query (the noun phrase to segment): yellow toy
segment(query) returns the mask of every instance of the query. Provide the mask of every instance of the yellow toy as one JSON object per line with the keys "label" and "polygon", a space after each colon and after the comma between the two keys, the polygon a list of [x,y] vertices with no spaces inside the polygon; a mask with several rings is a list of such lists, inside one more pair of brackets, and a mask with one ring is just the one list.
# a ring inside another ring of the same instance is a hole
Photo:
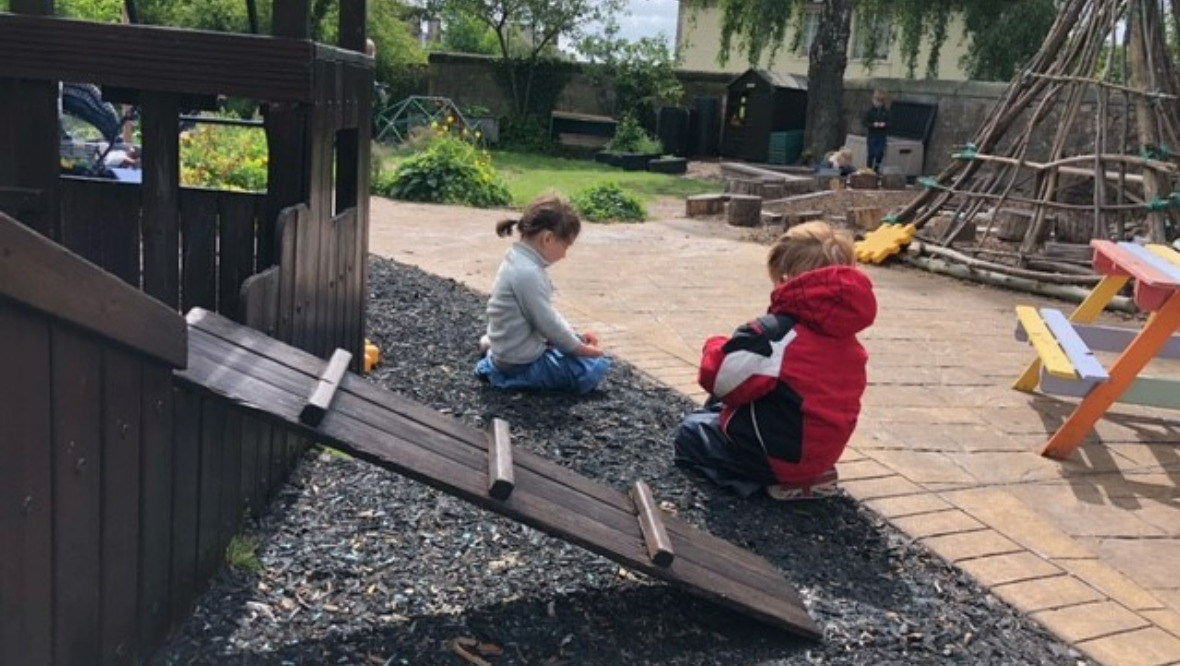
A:
{"label": "yellow toy", "polygon": [[856,259],[861,262],[879,264],[889,257],[898,254],[903,246],[911,242],[917,229],[914,224],[907,224],[885,223],[877,229],[867,233],[862,241],[857,242],[855,248]]}
{"label": "yellow toy", "polygon": [[380,349],[366,338],[364,346],[364,371],[367,375],[380,361]]}

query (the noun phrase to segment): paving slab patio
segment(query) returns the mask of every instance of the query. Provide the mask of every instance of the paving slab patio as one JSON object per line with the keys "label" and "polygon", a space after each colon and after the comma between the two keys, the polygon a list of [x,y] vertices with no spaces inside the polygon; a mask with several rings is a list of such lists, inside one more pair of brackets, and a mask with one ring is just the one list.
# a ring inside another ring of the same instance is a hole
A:
{"label": "paving slab patio", "polygon": [[[870,352],[869,385],[857,433],[840,466],[845,491],[1092,658],[1110,666],[1180,664],[1180,444],[1180,414],[1117,405],[1082,447],[1065,462],[1040,457],[1040,448],[1073,406],[1073,401],[1020,393],[1008,388],[1031,358],[1031,349],[1013,338],[1015,304],[1070,306],[1041,298],[967,283],[906,268],[867,266],[880,306],[878,321],[861,338]],[[551,268],[559,308],[576,326],[596,328],[609,352],[699,402],[706,395],[694,382],[701,344],[708,335],[728,334],[736,325],[765,310],[769,287],[763,267],[765,247],[745,239],[747,233],[715,220],[667,216],[641,225],[587,225],[567,259]],[[509,213],[374,200],[371,209],[370,251],[487,292],[509,241],[494,236],[493,223]],[[1111,325],[1130,325],[1123,316],[1109,316]],[[1174,363],[1163,371],[1180,378]]]}

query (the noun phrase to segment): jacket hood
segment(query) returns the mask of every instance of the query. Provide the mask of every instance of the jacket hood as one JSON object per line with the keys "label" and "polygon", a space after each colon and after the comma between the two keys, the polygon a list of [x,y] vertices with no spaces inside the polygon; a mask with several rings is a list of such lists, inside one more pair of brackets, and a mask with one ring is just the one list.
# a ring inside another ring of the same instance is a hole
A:
{"label": "jacket hood", "polygon": [[770,313],[788,315],[814,331],[830,337],[843,337],[855,335],[873,323],[878,309],[870,278],[854,266],[829,266],[805,272],[777,286],[771,294]]}

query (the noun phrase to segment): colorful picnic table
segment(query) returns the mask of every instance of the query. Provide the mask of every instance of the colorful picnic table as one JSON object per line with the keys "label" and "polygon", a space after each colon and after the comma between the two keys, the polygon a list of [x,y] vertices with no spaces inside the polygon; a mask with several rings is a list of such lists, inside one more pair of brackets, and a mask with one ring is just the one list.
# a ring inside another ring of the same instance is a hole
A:
{"label": "colorful picnic table", "polygon": [[[1180,327],[1180,253],[1167,246],[1093,240],[1093,268],[1103,277],[1067,320],[1054,310],[1017,307],[1017,314],[1023,331],[1039,354],[1013,386],[1018,390],[1031,391],[1040,383],[1041,392],[1080,396],[1081,402],[1051,437],[1041,455],[1063,459],[1074,451],[1115,402],[1180,409],[1180,381],[1139,376],[1142,371],[1154,358],[1180,358],[1180,339],[1173,336]],[[1132,279],[1135,305],[1149,315],[1141,329],[1132,330],[1090,325],[1117,294]],[[1093,357],[1092,350],[1121,352],[1108,370],[1103,368]]]}

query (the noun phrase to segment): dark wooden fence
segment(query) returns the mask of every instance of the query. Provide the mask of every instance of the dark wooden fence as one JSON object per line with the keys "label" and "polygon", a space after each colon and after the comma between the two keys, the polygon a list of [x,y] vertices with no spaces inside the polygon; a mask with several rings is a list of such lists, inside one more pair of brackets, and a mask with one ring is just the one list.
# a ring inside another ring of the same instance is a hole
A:
{"label": "dark wooden fence", "polygon": [[[0,13],[0,363],[0,550],[0,664],[131,664],[146,661],[185,615],[223,559],[224,550],[245,516],[260,513],[305,448],[304,442],[206,396],[173,385],[172,370],[185,364],[186,329],[180,314],[195,305],[222,313],[323,357],[340,346],[362,361],[373,61],[363,56],[365,0],[340,0],[340,49],[311,42],[308,0],[274,0],[272,37],[201,33],[145,26],[102,25],[52,19],[53,0],[10,0],[11,14]],[[270,163],[265,195],[180,188],[177,127],[180,111],[209,106],[218,93],[263,101]],[[61,80],[97,83],[111,99],[140,106],[144,156],[142,185],[59,177],[56,90]]]}

